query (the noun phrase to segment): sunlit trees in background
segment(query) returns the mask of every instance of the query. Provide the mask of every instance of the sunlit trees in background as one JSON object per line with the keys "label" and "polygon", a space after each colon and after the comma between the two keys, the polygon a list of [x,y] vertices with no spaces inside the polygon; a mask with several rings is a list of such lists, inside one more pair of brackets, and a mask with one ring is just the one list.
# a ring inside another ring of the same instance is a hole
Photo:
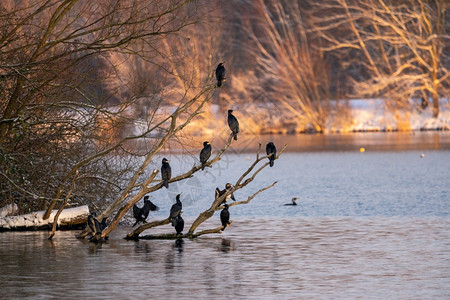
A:
{"label": "sunlit trees in background", "polygon": [[248,33],[253,43],[251,48],[247,48],[257,59],[255,68],[259,77],[260,91],[276,109],[281,111],[284,117],[298,123],[300,128],[309,128],[316,132],[322,132],[326,127],[329,113],[328,102],[330,98],[329,70],[325,59],[312,40],[314,34],[308,33],[307,25],[304,20],[308,20],[308,15],[304,12],[297,1],[259,1],[253,1],[253,6],[256,13],[244,20],[248,29]]}
{"label": "sunlit trees in background", "polygon": [[424,108],[431,103],[433,117],[439,117],[439,99],[449,95],[449,43],[450,39],[448,31],[449,2],[444,0],[424,1],[411,0],[395,1],[373,0],[354,1],[350,0],[328,0],[317,2],[311,2],[315,9],[311,17],[313,29],[322,40],[323,49],[338,60],[341,68],[349,77],[349,96],[353,98],[361,98],[380,97],[386,99],[386,104],[392,111],[411,111],[411,98],[422,99],[421,104]]}

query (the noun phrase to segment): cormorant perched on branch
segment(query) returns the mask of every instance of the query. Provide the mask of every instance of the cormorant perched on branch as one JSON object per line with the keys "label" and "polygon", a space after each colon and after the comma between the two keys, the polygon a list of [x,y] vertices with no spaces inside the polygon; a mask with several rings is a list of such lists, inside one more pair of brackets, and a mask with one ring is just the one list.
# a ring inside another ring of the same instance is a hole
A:
{"label": "cormorant perched on branch", "polygon": [[269,142],[266,146],[266,153],[267,155],[271,154],[273,155],[269,156],[269,161],[270,167],[273,167],[275,158],[276,158],[276,153],[277,151],[275,146],[273,142]]}
{"label": "cormorant perched on branch", "polygon": [[162,161],[161,174],[163,182],[163,186],[167,188],[169,187],[169,182],[168,182],[171,178],[171,168],[169,164],[169,161],[165,158],[164,157]]}
{"label": "cormorant perched on branch", "polygon": [[[224,190],[221,190],[218,188],[217,187],[215,192],[217,194],[215,195],[216,199],[220,197],[228,191],[232,189],[232,185],[229,183],[227,183]],[[231,193],[224,199],[222,203],[218,204],[220,205],[229,201],[230,197],[233,201],[237,201],[236,200],[233,193]]]}
{"label": "cormorant perched on branch", "polygon": [[286,204],[283,205],[288,206],[297,205],[296,201],[299,199],[296,197],[295,197],[291,199],[292,203]]}
{"label": "cormorant perched on branch", "polygon": [[217,87],[221,87],[222,85],[222,81],[225,81],[225,73],[226,71],[223,63],[219,63],[219,64],[216,69],[216,78],[218,82],[217,83]]}
{"label": "cormorant perched on branch", "polygon": [[107,220],[108,222],[108,218],[106,217],[104,217],[100,223],[100,228],[102,232],[108,225]]}
{"label": "cormorant perched on branch", "polygon": [[149,200],[148,201],[149,196],[145,196],[144,199],[144,204],[142,208],[140,208],[135,204],[133,207],[133,215],[136,220],[136,221],[133,226],[133,227],[137,225],[138,222],[141,222],[146,223],[146,219],[148,216],[150,211],[157,211],[159,208]]}
{"label": "cormorant perched on branch", "polygon": [[204,147],[203,148],[200,153],[200,161],[202,164],[202,170],[204,170],[206,162],[207,162],[211,155],[212,148],[209,142],[205,141],[203,144]]}
{"label": "cormorant perched on branch", "polygon": [[234,140],[237,140],[237,135],[239,132],[239,123],[235,116],[232,114],[233,110],[228,110],[228,117],[227,119],[229,127],[233,133],[234,137]]}
{"label": "cormorant perched on branch", "polygon": [[171,209],[170,210],[169,220],[171,221],[173,227],[174,225],[175,227],[176,223],[175,218],[179,215],[181,214],[182,206],[182,204],[180,200],[180,197],[182,193],[181,193],[176,196],[176,203],[172,205]]}
{"label": "cormorant perched on branch", "polygon": [[182,232],[184,228],[184,221],[180,214],[175,218],[173,219],[172,224],[175,223],[174,228],[175,226],[176,234],[178,235],[182,234]]}
{"label": "cormorant perched on branch", "polygon": [[221,231],[224,231],[226,227],[230,224],[229,220],[230,218],[230,214],[228,208],[229,207],[228,204],[223,205],[225,206],[223,210],[221,211],[220,216],[221,221],[223,228],[222,227]]}
{"label": "cormorant perched on branch", "polygon": [[101,230],[100,224],[97,219],[97,214],[94,212],[88,216],[88,225],[90,228],[92,232],[92,236],[95,236],[102,233],[102,228]]}

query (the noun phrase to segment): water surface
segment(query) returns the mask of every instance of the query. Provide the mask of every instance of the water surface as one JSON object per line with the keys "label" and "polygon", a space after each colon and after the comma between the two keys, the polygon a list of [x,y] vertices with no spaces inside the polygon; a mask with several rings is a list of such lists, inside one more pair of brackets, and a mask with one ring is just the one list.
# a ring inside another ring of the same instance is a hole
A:
{"label": "water surface", "polygon": [[[235,193],[237,200],[243,200],[256,191],[276,180],[278,185],[254,198],[250,204],[230,207],[232,225],[221,234],[201,237],[195,240],[153,240],[127,241],[122,238],[131,230],[129,225],[115,230],[106,244],[97,245],[75,238],[76,231],[58,232],[53,241],[47,241],[47,232],[0,232],[0,299],[62,299],[146,299],[150,298],[181,299],[256,299],[450,299],[450,151],[446,149],[422,149],[399,151],[376,151],[368,149],[364,154],[357,150],[285,153],[275,163],[275,167],[264,169],[251,185]],[[177,193],[182,191],[183,213],[187,226],[213,200],[215,187],[223,187],[227,181],[233,183],[254,159],[254,153],[236,151],[223,157],[220,163],[188,180],[152,194],[152,199],[161,209],[151,214],[149,220],[166,218]],[[195,156],[170,156],[174,174],[190,168],[195,161]],[[218,227],[220,219],[217,214],[199,229]],[[173,228],[168,225],[143,234],[172,232]],[[293,197],[299,197],[298,206],[284,206]]]}

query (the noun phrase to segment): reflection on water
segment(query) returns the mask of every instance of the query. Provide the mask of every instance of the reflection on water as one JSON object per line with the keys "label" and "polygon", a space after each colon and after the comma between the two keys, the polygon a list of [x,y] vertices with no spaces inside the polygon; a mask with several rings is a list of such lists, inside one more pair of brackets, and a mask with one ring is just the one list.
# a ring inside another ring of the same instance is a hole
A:
{"label": "reflection on water", "polygon": [[[263,143],[264,148],[267,141],[272,141],[281,148],[280,146],[286,144],[290,145],[286,151],[295,152],[336,151],[356,151],[362,146],[371,151],[389,151],[450,149],[450,131],[420,131],[418,132],[375,132],[353,133],[331,134],[300,134],[288,135],[284,134],[274,135],[248,135],[242,134],[237,141],[233,141],[232,146],[228,149],[227,153],[241,152],[254,152],[258,147],[259,142]],[[213,148],[224,144],[229,136],[222,134],[215,135],[217,136],[207,138],[199,137],[191,137],[182,139],[182,149],[198,149],[200,144],[205,140],[211,141]],[[180,148],[178,142],[169,147],[170,151]]]}
{"label": "reflection on water", "polygon": [[[425,151],[425,156],[421,156],[422,151],[374,152],[365,144],[367,151],[304,153],[286,153],[270,168],[264,169],[247,190],[235,191],[235,197],[240,200],[262,187],[279,180],[277,186],[259,195],[248,204],[230,208],[232,225],[220,235],[205,236],[194,240],[151,240],[127,241],[123,239],[131,228],[120,228],[114,231],[107,243],[99,245],[76,239],[74,231],[58,232],[53,241],[47,241],[47,232],[0,232],[0,299],[16,298],[123,299],[174,298],[199,299],[204,298],[239,299],[450,299],[450,184],[450,168],[449,151]],[[193,220],[210,202],[216,188],[239,177],[248,168],[250,154],[237,152],[223,157],[218,165],[196,175],[196,185],[171,184],[170,189],[158,191],[152,195],[160,210],[151,214],[149,219],[166,218],[178,190],[183,191],[183,200],[191,196],[192,201],[183,203],[183,215],[188,227]],[[206,223],[205,228],[218,227],[220,220],[216,215]],[[283,206],[294,196],[299,196],[298,206]],[[171,225],[151,230],[155,233],[173,231]],[[183,165],[173,163],[173,172],[178,174]],[[190,162],[183,167],[192,167]]]}
{"label": "reflection on water", "polygon": [[136,242],[122,240],[126,232],[123,228],[115,233],[106,244],[96,245],[77,240],[74,232],[59,232],[54,242],[47,241],[45,233],[0,233],[0,291],[2,298],[41,298],[56,297],[110,299],[180,298],[250,298],[255,299],[276,298],[341,299],[347,298],[380,299],[444,299],[450,297],[450,220],[443,218],[356,218],[328,217],[316,218],[304,217],[237,220],[220,236],[214,236],[191,240],[143,240]]}

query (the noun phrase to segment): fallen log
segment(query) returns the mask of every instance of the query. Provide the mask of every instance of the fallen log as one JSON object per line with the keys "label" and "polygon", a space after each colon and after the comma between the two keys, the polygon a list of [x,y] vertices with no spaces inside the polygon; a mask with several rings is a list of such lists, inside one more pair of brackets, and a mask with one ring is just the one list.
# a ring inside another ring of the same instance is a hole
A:
{"label": "fallen log", "polygon": [[[0,217],[0,231],[26,231],[45,230],[49,230],[52,228],[54,217],[58,210],[52,210],[50,217],[44,221],[43,217],[46,211],[40,211],[17,216]],[[62,211],[58,219],[57,224],[59,230],[80,229],[84,228],[87,222],[87,218],[89,214],[89,209],[87,205],[77,207],[67,208]]]}

